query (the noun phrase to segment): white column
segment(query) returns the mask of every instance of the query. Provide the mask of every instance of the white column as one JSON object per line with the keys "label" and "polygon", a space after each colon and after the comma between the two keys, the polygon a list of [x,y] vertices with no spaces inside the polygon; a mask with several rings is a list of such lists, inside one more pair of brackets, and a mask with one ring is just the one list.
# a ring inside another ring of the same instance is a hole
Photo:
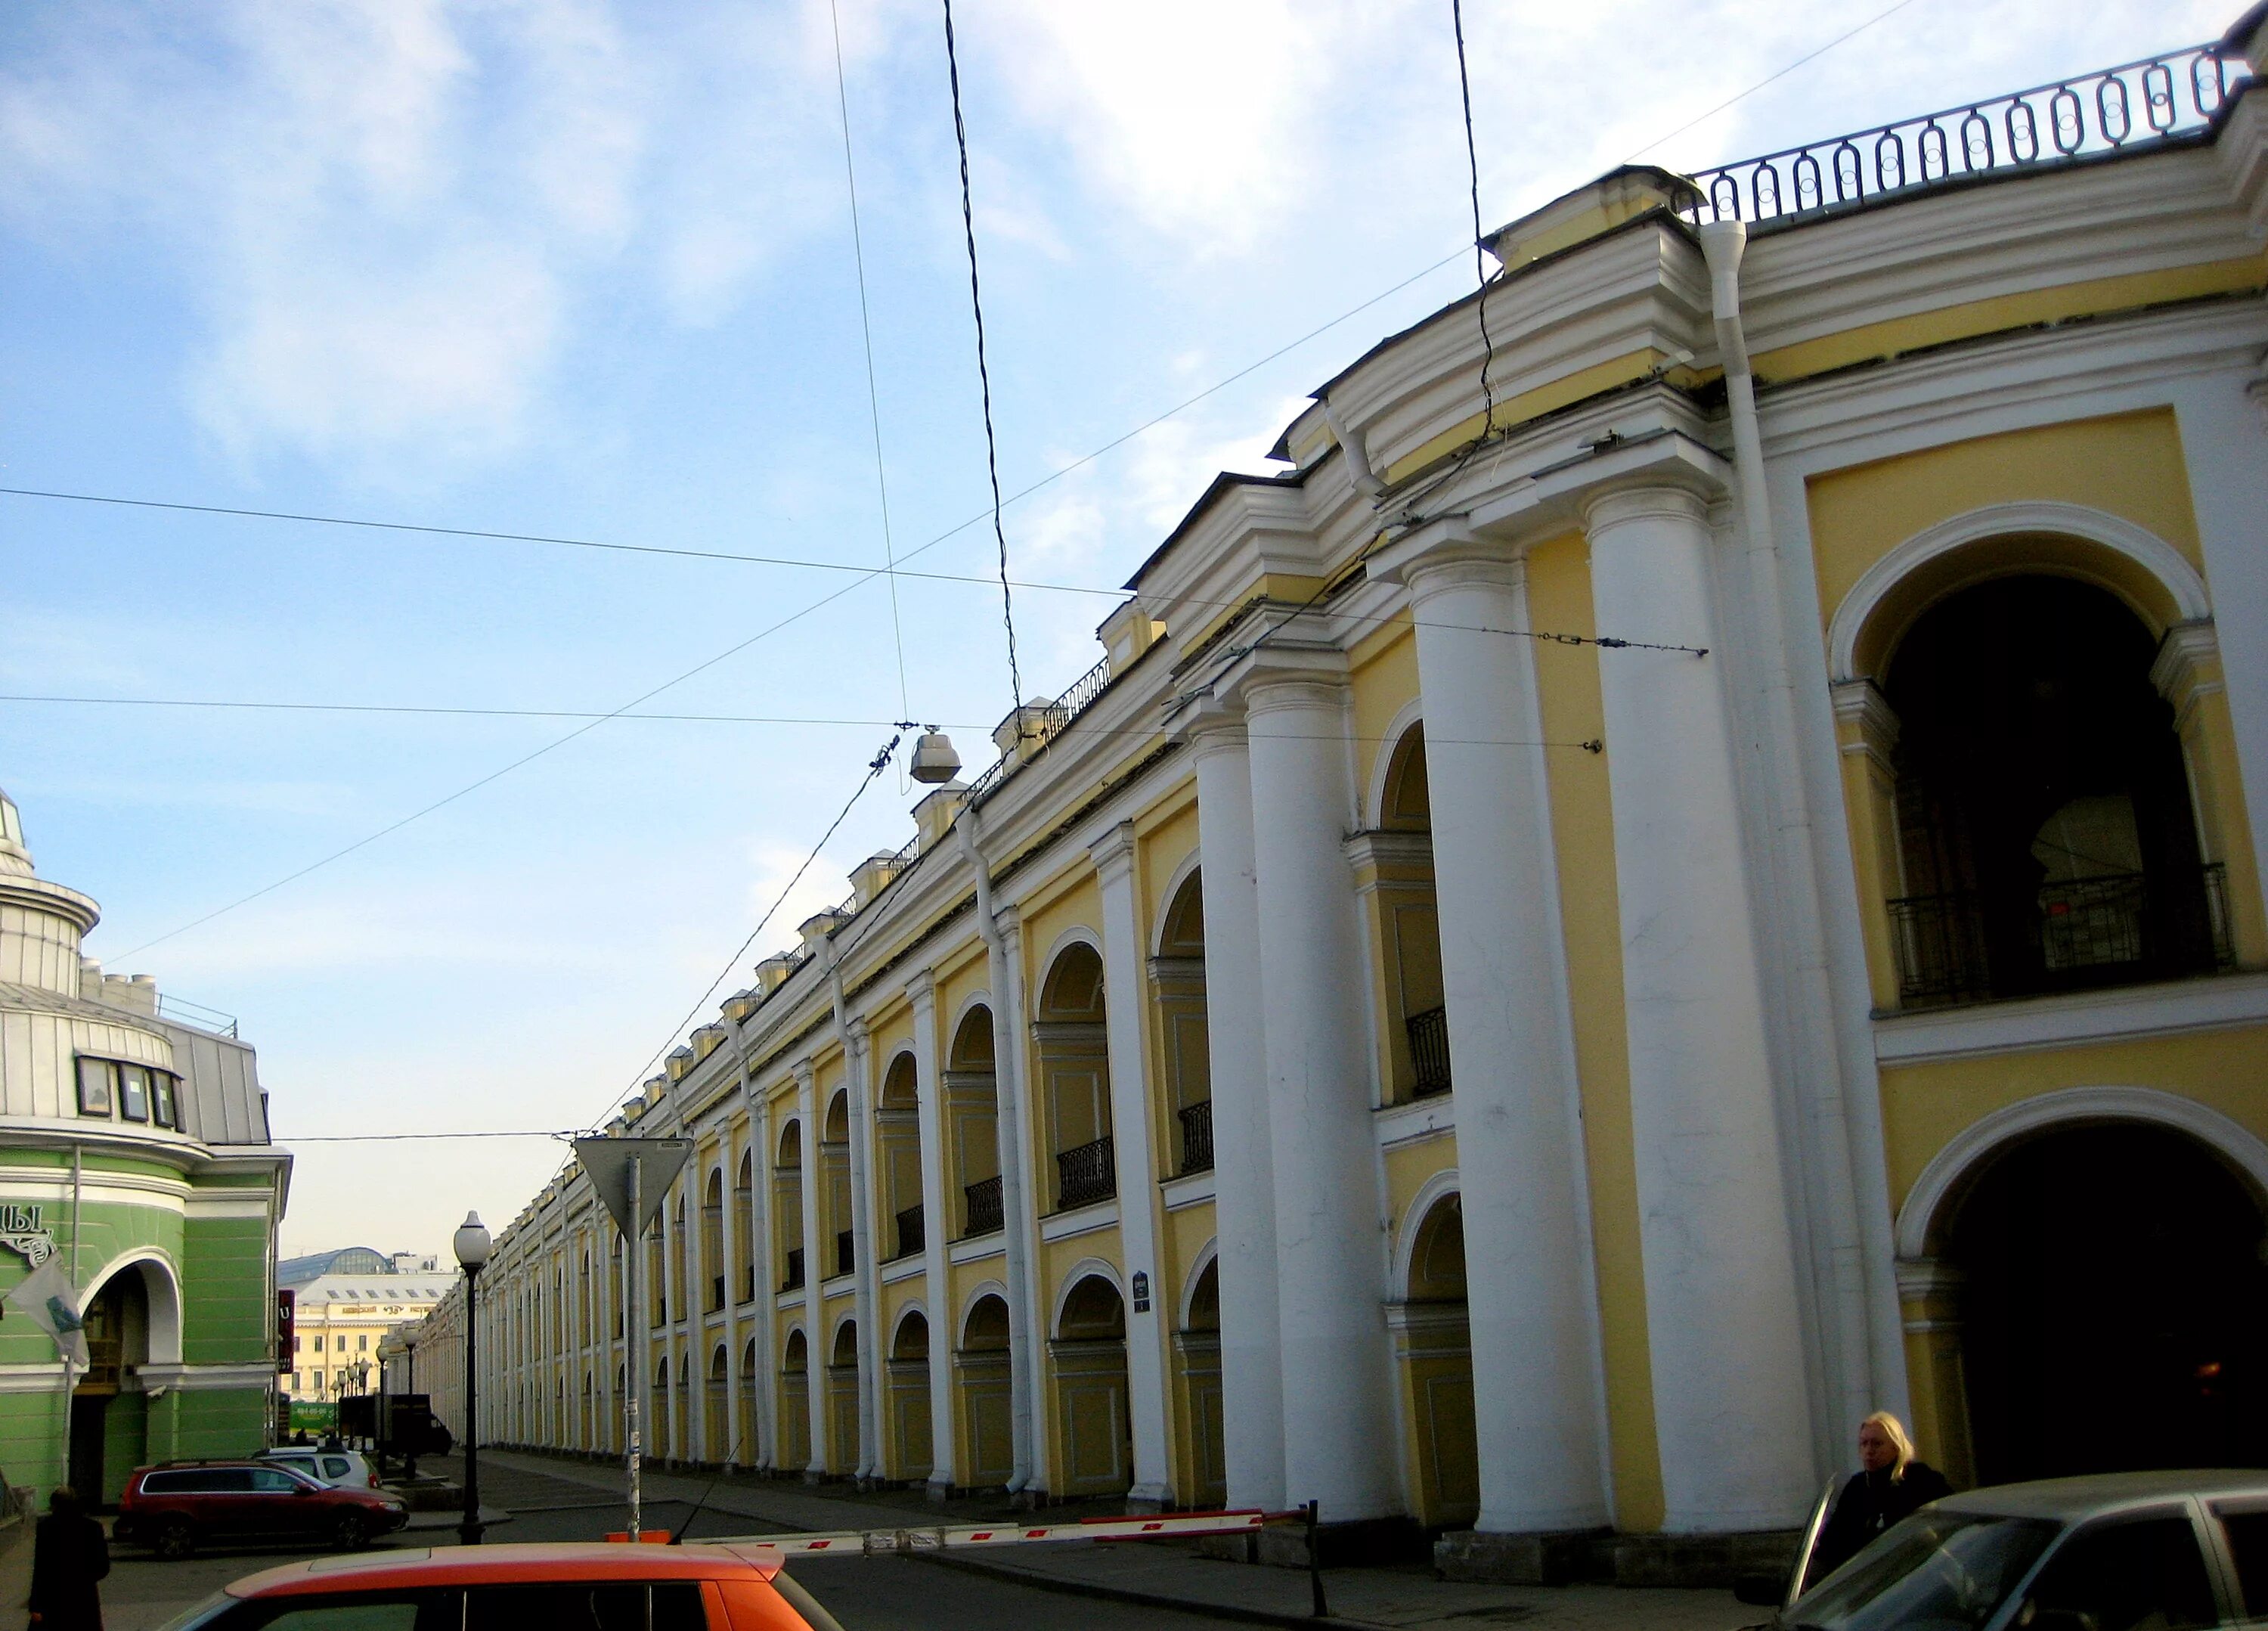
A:
{"label": "white column", "polygon": [[1366,983],[1351,879],[1340,846],[1354,808],[1346,759],[1343,683],[1337,677],[1296,671],[1254,676],[1245,690],[1252,784],[1263,1022],[1273,1150],[1284,1398],[1302,1421],[1285,1424],[1285,1494],[1292,1502],[1318,1500],[1327,1522],[1389,1516],[1403,1507],[1388,1403],[1390,1384],[1381,1307],[1376,1155],[1362,993]]}
{"label": "white column", "polygon": [[1010,905],[998,911],[998,953],[990,971],[997,1000],[995,1069],[998,1101],[998,1140],[1002,1169],[1005,1270],[1010,1289],[1012,1379],[1016,1465],[1027,1471],[1028,1487],[1049,1489],[1048,1435],[1040,1425],[1047,1420],[1046,1369],[1042,1359],[1047,1334],[1037,1311],[1048,1306],[1039,1280],[1036,1209],[1033,1202],[1034,1133],[1027,1092],[1029,1052],[1025,1018],[1020,914]]}
{"label": "white column", "polygon": [[920,1167],[922,1177],[924,1253],[924,1299],[929,1312],[930,1356],[928,1369],[932,1442],[932,1468],[928,1482],[932,1493],[942,1499],[952,1488],[956,1458],[951,1358],[955,1335],[950,1289],[948,1241],[952,1212],[946,1193],[935,978],[925,968],[904,988],[913,1011]]}
{"label": "white column", "polygon": [[[1146,960],[1135,883],[1135,845],[1131,822],[1123,822],[1089,848],[1101,889],[1105,978],[1106,1035],[1120,1234],[1129,1293],[1126,1315],[1129,1398],[1133,1457],[1130,1501],[1164,1503],[1173,1499],[1167,1450],[1165,1358],[1166,1325],[1157,1310],[1165,1299],[1158,1282],[1159,1190],[1153,1121],[1147,1081],[1145,1016]],[[1133,1277],[1139,1273],[1151,1283],[1147,1310],[1137,1308],[1132,1296]]]}
{"label": "white column", "polygon": [[770,1216],[773,1155],[777,1135],[770,1119],[768,1101],[750,1081],[742,1089],[748,1106],[751,1148],[753,1155],[750,1232],[756,1363],[753,1377],[758,1442],[752,1458],[755,1465],[777,1467],[780,1443],[777,1385],[777,1348],[775,1330],[777,1297],[772,1254],[775,1232]]}
{"label": "white column", "polygon": [[1188,732],[1196,760],[1204,919],[1206,1000],[1215,1162],[1215,1203],[1226,1471],[1229,1504],[1282,1510],[1289,1502],[1285,1486],[1285,1420],[1271,1148],[1261,1015],[1259,923],[1256,888],[1250,768],[1243,720],[1217,715],[1193,723]]}
{"label": "white column", "polygon": [[861,1430],[857,1477],[863,1481],[876,1476],[880,1462],[881,1428],[878,1278],[872,1159],[873,1125],[872,1114],[873,1055],[871,1036],[863,1021],[852,1018],[845,1028],[846,1067],[850,1125],[850,1173],[851,1192],[858,1399]]}
{"label": "white column", "polygon": [[798,1063],[797,1072],[802,1165],[799,1183],[804,1256],[803,1322],[806,1342],[806,1396],[810,1457],[805,1471],[807,1480],[816,1481],[827,1472],[827,1366],[831,1356],[822,1326],[821,1271],[819,1241],[818,1192],[823,1177],[820,1164],[819,1125],[814,1073],[808,1059]]}
{"label": "white column", "polygon": [[719,1244],[725,1323],[725,1422],[722,1436],[725,1465],[751,1465],[753,1448],[741,1443],[740,1400],[742,1384],[738,1300],[738,1169],[733,1152],[731,1121],[725,1118],[720,1130],[721,1210]]}
{"label": "white column", "polygon": [[[1812,1462],[1793,1253],[1776,1123],[1752,896],[1742,843],[1733,731],[1718,658],[1631,649],[1603,652],[1599,661],[1613,810],[1631,1093],[1654,1397],[1668,1531],[1720,1533],[1797,1524],[1811,1494]],[[1609,491],[1586,506],[1597,626],[1627,638],[1717,648],[1705,505],[1690,491],[1667,485]]]}
{"label": "white column", "polygon": [[1498,558],[1485,543],[1448,539],[1403,568],[1417,628],[1440,936],[1457,1125],[1458,1166],[1469,1292],[1482,1531],[1511,1532],[1581,1530],[1608,1524],[1596,1331],[1579,1112],[1543,749],[1531,644],[1480,630],[1527,627],[1524,563]]}

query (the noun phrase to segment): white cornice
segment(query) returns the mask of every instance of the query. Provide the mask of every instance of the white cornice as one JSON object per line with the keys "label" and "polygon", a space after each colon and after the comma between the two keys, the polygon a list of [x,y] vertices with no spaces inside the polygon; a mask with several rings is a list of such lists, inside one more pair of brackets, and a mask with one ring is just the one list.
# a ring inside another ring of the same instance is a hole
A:
{"label": "white cornice", "polygon": [[2136,987],[1984,1004],[1962,1008],[1884,1017],[1874,1022],[1874,1052],[1881,1065],[1890,1066],[2012,1052],[2045,1050],[2268,1024],[2268,974],[2236,974]]}

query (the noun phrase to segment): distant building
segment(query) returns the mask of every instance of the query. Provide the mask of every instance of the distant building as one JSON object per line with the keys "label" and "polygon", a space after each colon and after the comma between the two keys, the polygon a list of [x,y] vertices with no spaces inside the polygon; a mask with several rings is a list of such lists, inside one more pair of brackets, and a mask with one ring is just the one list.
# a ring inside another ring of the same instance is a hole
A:
{"label": "distant building", "polygon": [[281,1378],[297,1425],[312,1426],[328,1419],[340,1396],[379,1389],[380,1340],[390,1328],[421,1319],[443,1296],[456,1276],[453,1267],[444,1274],[434,1254],[383,1253],[362,1246],[289,1259],[278,1267],[278,1283],[296,1294],[296,1326],[291,1370]]}
{"label": "distant building", "polygon": [[273,1267],[276,1227],[286,1205],[291,1156],[273,1145],[254,1055],[227,1017],[162,1000],[150,978],[107,976],[78,948],[99,915],[94,900],[35,875],[15,805],[0,793],[0,1291],[11,1288],[51,1256],[60,1256],[78,1292],[91,1362],[64,1399],[65,1369],[49,1336],[12,1310],[0,1332],[0,1477],[40,1494],[65,1478],[93,1499],[114,1500],[134,1466],[171,1457],[247,1453],[264,1442],[276,1367]]}

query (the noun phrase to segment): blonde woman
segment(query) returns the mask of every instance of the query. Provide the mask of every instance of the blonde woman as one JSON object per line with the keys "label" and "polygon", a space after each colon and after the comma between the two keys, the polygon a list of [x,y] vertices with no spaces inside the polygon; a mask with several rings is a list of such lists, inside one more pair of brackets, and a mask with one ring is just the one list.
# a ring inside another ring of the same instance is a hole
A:
{"label": "blonde woman", "polygon": [[1857,1432],[1860,1471],[1844,1486],[1822,1529],[1808,1577],[1815,1582],[1864,1548],[1871,1540],[1926,1503],[1953,1492],[1945,1477],[1917,1458],[1907,1430],[1895,1415],[1879,1411],[1865,1418]]}

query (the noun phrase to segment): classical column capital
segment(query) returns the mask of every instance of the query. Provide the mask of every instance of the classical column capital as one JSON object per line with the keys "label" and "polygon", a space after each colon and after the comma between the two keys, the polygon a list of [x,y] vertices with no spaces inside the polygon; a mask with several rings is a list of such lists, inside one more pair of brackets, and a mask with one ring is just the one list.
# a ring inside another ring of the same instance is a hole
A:
{"label": "classical column capital", "polygon": [[1509,589],[1518,587],[1524,580],[1526,552],[1531,539],[1510,543],[1476,532],[1465,517],[1445,517],[1407,532],[1369,557],[1365,568],[1371,578],[1405,585],[1415,605],[1442,589],[1476,586]]}
{"label": "classical column capital", "polygon": [[1871,679],[1845,681],[1831,686],[1831,705],[1838,726],[1847,728],[1851,738],[1842,745],[1845,754],[1864,754],[1877,761],[1885,771],[1895,774],[1893,754],[1901,728],[1897,714]]}
{"label": "classical column capital", "polygon": [[2213,620],[2206,618],[2176,624],[2167,630],[2153,663],[2149,675],[2154,687],[2175,708],[2177,718],[2186,712],[2198,696],[2220,690],[2222,685],[2217,636]]}
{"label": "classical column capital", "polygon": [[1606,484],[1583,496],[1581,509],[1586,532],[1594,533],[1616,526],[1647,520],[1676,520],[1705,527],[1712,495],[1698,479],[1650,472],[1646,475]]}
{"label": "classical column capital", "polygon": [[1107,830],[1088,846],[1088,854],[1104,887],[1108,888],[1130,876],[1132,869],[1135,848],[1133,826],[1131,821],[1121,821]]}
{"label": "classical column capital", "polygon": [[917,972],[903,988],[907,999],[917,1013],[934,1010],[937,991],[937,983],[933,969],[924,968]]}
{"label": "classical column capital", "polygon": [[870,1041],[870,1028],[865,1017],[854,1015],[846,1017],[843,1025],[843,1039],[848,1049],[864,1054]]}

